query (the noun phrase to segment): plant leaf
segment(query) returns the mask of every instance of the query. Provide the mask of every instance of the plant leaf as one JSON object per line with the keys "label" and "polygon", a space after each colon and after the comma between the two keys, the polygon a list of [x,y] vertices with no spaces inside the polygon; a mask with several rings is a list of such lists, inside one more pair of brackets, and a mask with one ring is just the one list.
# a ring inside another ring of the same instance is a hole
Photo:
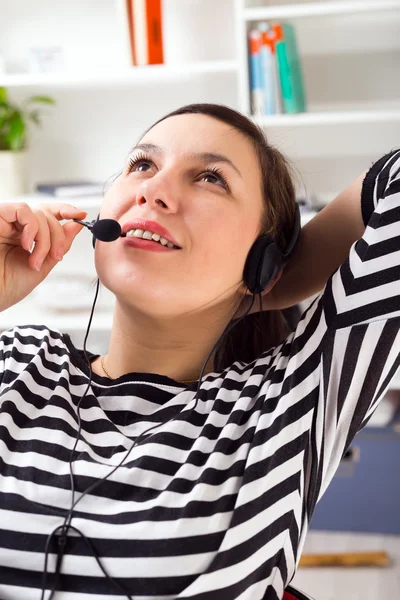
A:
{"label": "plant leaf", "polygon": [[10,112],[10,109],[6,106],[4,106],[0,104],[0,131],[2,127]]}
{"label": "plant leaf", "polygon": [[40,110],[39,112],[38,108],[27,113],[28,118],[37,125],[39,126],[41,125],[40,116]]}
{"label": "plant leaf", "polygon": [[54,99],[48,96],[32,96],[23,102],[23,106],[19,107],[12,105],[9,101],[6,88],[0,86],[0,150],[8,150],[17,151],[25,148],[27,131],[26,128],[27,121],[30,120],[40,127],[41,123],[41,114],[39,109],[35,109],[28,112],[25,110],[24,106],[30,103],[38,103],[50,105],[55,105],[56,103]]}
{"label": "plant leaf", "polygon": [[32,102],[39,103],[43,103],[48,104],[55,105],[56,103],[54,99],[48,96],[31,96],[27,101],[27,103],[34,103]]}
{"label": "plant leaf", "polygon": [[14,111],[13,115],[11,117],[8,121],[8,130],[4,136],[6,142],[10,150],[17,151],[23,149],[25,140],[25,125],[23,119],[21,115],[18,111]]}
{"label": "plant leaf", "polygon": [[7,105],[8,104],[8,100],[7,91],[5,87],[0,87],[0,103],[3,104]]}

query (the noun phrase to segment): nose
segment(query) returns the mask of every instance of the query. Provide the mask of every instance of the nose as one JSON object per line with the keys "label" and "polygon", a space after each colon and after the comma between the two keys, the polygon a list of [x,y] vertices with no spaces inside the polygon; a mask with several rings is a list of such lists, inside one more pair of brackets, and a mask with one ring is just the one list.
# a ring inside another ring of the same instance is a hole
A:
{"label": "nose", "polygon": [[142,182],[137,190],[136,199],[137,204],[140,205],[147,203],[153,208],[160,208],[169,212],[176,212],[179,204],[179,187],[178,183],[173,181],[172,177],[165,174],[158,173]]}

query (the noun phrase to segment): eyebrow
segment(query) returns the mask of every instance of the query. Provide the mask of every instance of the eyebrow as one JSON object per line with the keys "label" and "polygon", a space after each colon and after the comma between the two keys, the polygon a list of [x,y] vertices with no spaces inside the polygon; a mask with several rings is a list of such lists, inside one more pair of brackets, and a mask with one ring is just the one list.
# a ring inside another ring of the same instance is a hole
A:
{"label": "eyebrow", "polygon": [[[216,153],[208,152],[195,153],[191,152],[186,154],[189,159],[196,160],[207,163],[214,162],[224,163],[230,166],[237,173],[239,177],[243,178],[239,170],[229,158],[224,155]],[[163,148],[157,145],[148,143],[144,143],[133,146],[129,152],[129,155],[136,150],[141,150],[161,156],[164,152]]]}

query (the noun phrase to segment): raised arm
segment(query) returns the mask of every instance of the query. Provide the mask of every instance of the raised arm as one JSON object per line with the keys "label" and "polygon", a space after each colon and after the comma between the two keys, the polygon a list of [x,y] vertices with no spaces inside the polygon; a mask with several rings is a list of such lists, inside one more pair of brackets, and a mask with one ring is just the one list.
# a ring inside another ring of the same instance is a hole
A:
{"label": "raised arm", "polygon": [[[270,373],[275,385],[281,382],[282,396],[278,401],[293,408],[293,415],[288,416],[286,423],[296,437],[307,433],[307,515],[310,520],[316,503],[321,497],[335,473],[342,457],[357,433],[365,426],[381,401],[400,366],[400,149],[395,149],[376,161],[364,176],[358,178],[353,193],[349,187],[305,227],[306,237],[297,252],[304,252],[303,259],[296,257],[300,276],[294,277],[290,287],[291,301],[318,290],[318,286],[323,285],[323,289],[303,313],[297,326],[280,345],[265,352],[256,363],[256,368],[266,368],[266,386],[270,385]],[[271,403],[266,402],[266,414],[270,419]],[[302,428],[306,415],[312,417]],[[274,399],[280,397],[274,386]],[[300,286],[301,295],[292,286]],[[343,260],[340,253],[347,253]]]}
{"label": "raised arm", "polygon": [[329,277],[346,259],[352,244],[362,236],[365,230],[361,207],[361,191],[366,172],[364,172],[347,187],[302,228],[295,250],[281,277],[269,293],[263,297],[263,309],[269,310],[286,308],[309,298],[323,289]]}

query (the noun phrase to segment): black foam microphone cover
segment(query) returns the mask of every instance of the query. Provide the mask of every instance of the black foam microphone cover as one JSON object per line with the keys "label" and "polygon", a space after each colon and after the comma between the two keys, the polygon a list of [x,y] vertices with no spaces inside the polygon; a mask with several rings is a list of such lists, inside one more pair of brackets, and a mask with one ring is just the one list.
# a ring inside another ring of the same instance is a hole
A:
{"label": "black foam microphone cover", "polygon": [[119,223],[115,220],[111,219],[100,219],[94,223],[91,230],[96,239],[106,242],[114,241],[121,236],[121,227]]}

